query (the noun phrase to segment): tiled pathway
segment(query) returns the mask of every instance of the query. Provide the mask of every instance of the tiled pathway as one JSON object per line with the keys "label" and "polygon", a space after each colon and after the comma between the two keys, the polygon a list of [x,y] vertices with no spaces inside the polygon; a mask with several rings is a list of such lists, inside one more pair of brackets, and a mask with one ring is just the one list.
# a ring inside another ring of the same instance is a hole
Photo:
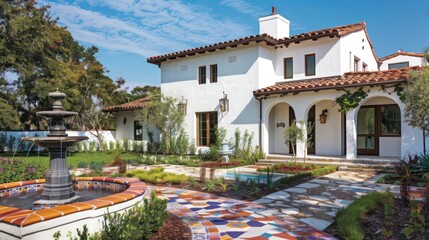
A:
{"label": "tiled pathway", "polygon": [[164,187],[156,187],[157,195],[169,199],[168,210],[182,218],[191,227],[193,239],[227,240],[232,239],[272,240],[277,239],[335,239],[327,234],[312,227],[305,223],[299,221],[295,218],[285,214],[278,216],[277,211],[255,203],[220,197],[210,194],[187,190]]}
{"label": "tiled pathway", "polygon": [[339,209],[347,206],[355,199],[364,194],[374,191],[384,191],[388,185],[383,185],[375,184],[376,179],[380,177],[370,173],[357,173],[351,172],[339,171],[320,178],[312,180],[294,187],[268,195],[253,202],[260,204],[277,211],[277,216],[292,216],[320,230],[324,229],[334,222],[334,217]]}

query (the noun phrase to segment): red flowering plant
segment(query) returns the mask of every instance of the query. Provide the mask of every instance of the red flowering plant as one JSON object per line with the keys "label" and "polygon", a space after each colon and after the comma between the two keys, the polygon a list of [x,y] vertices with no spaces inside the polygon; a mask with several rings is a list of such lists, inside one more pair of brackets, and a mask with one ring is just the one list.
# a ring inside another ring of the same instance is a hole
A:
{"label": "red flowering plant", "polygon": [[47,169],[42,167],[38,164],[30,163],[27,161],[18,160],[14,159],[10,160],[3,157],[0,161],[0,184],[10,182],[24,181],[28,180],[37,179],[43,178],[45,174]]}

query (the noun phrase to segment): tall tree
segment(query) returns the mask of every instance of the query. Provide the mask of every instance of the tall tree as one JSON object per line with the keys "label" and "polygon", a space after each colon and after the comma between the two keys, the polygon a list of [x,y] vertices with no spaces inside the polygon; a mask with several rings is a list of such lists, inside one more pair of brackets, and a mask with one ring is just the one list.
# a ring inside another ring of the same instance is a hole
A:
{"label": "tall tree", "polygon": [[411,73],[411,79],[407,87],[404,92],[405,114],[405,118],[408,123],[412,126],[423,130],[423,138],[424,148],[423,150],[426,154],[426,147],[425,143],[427,135],[429,128],[429,95],[427,94],[429,91],[429,68],[424,68],[423,70],[417,71]]}
{"label": "tall tree", "polygon": [[[19,111],[21,121],[26,129],[43,129],[47,125],[35,115],[36,111],[43,110],[50,108],[50,102],[47,94],[57,89],[67,94],[64,104],[66,109],[74,109],[84,113],[98,108],[93,105],[122,102],[124,93],[119,89],[120,85],[115,84],[106,74],[104,67],[96,58],[97,48],[93,47],[86,48],[78,44],[66,28],[58,26],[56,20],[51,18],[47,6],[37,7],[35,0],[13,0],[9,1],[0,1],[0,95],[2,87],[12,89],[14,93],[17,104],[14,105],[15,111]],[[87,121],[88,117],[81,115],[72,127],[84,129],[93,128]],[[11,80],[6,78],[7,73],[14,73],[18,78]]]}
{"label": "tall tree", "polygon": [[171,154],[171,146],[174,136],[178,135],[181,129],[184,120],[184,116],[183,112],[179,110],[178,103],[177,99],[156,94],[149,96],[150,101],[148,105],[142,109],[138,117],[141,122],[147,127],[152,126],[156,127],[160,132],[162,136],[161,146],[164,154]]}

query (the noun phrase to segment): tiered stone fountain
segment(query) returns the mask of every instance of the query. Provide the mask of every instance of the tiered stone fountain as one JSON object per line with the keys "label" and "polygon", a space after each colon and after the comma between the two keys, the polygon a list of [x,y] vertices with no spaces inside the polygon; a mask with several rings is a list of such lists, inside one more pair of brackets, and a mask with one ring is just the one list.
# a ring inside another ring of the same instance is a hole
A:
{"label": "tiered stone fountain", "polygon": [[50,159],[49,170],[45,179],[46,180],[42,194],[42,200],[36,201],[33,205],[61,205],[77,201],[79,197],[75,195],[72,183],[71,175],[67,167],[66,160],[66,154],[67,148],[74,145],[80,141],[87,140],[89,137],[81,136],[67,136],[64,124],[64,118],[72,117],[78,114],[77,112],[65,111],[61,101],[66,95],[58,91],[49,93],[49,97],[53,99],[53,109],[50,111],[42,111],[35,113],[39,116],[46,118],[50,122],[48,137],[25,137],[21,140],[32,142],[39,146],[47,149],[50,153]]}

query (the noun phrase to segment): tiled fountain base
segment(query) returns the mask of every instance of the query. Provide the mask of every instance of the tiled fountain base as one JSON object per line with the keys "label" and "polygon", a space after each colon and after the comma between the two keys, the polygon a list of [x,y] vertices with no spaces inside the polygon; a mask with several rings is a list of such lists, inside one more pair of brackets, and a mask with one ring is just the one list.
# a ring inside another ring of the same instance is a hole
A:
{"label": "tiled fountain base", "polygon": [[254,203],[226,198],[221,197],[211,194],[187,190],[164,187],[156,187],[157,195],[169,199],[168,206],[168,210],[172,213],[177,215],[189,225],[192,232],[193,239],[216,240],[243,239],[263,240],[282,239],[335,239],[329,235],[312,227],[305,223],[298,221],[296,218],[288,216],[277,216],[277,211],[268,208]]}

